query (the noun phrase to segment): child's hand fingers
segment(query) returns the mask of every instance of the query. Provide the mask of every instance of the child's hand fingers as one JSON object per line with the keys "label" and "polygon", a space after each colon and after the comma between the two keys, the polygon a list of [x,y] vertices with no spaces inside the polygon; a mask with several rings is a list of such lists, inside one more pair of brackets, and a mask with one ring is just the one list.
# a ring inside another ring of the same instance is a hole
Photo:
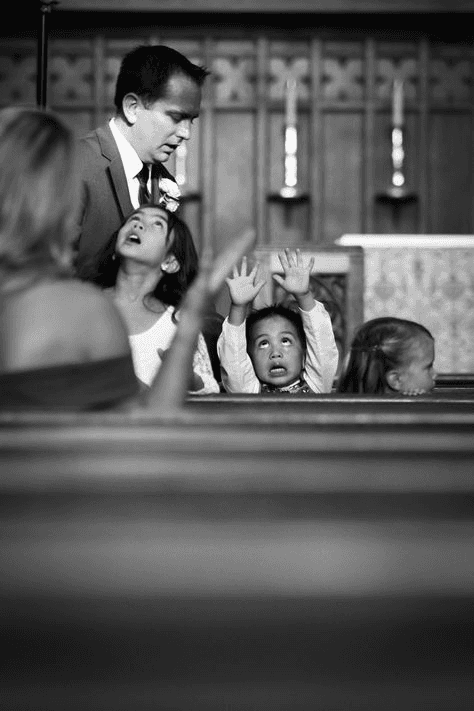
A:
{"label": "child's hand fingers", "polygon": [[259,278],[260,272],[260,263],[256,262],[253,267],[249,274],[249,278],[254,282],[255,282],[255,280]]}
{"label": "child's hand fingers", "polygon": [[296,252],[291,250],[290,248],[285,248],[285,254],[288,266],[290,268],[297,265],[297,263]]}
{"label": "child's hand fingers", "polygon": [[288,258],[286,253],[287,249],[283,252],[279,252],[278,256],[282,267],[285,272],[289,267]]}
{"label": "child's hand fingers", "polygon": [[247,258],[245,255],[242,259],[241,265],[241,269],[240,276],[247,276]]}
{"label": "child's hand fingers", "polygon": [[308,271],[310,274],[312,273],[315,261],[315,257],[313,256],[312,256],[309,261],[308,267]]}

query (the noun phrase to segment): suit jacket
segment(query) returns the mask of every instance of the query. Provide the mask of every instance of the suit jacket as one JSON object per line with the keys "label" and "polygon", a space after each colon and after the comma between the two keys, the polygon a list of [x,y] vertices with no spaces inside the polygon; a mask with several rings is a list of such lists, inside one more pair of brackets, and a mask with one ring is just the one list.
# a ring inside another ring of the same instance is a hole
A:
{"label": "suit jacket", "polygon": [[[81,205],[76,236],[76,269],[79,276],[86,266],[104,246],[133,209],[121,157],[108,123],[79,139],[78,146],[78,160],[82,189]],[[157,201],[159,197],[158,181],[162,177],[166,177],[176,182],[174,178],[162,164],[156,164],[152,170],[152,199]]]}

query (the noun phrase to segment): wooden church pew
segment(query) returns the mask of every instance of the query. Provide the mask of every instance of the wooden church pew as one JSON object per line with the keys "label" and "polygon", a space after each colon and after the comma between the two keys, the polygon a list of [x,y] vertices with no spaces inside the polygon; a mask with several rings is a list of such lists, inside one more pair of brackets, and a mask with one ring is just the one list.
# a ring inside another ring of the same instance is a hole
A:
{"label": "wooden church pew", "polygon": [[474,690],[472,670],[474,627],[474,539],[473,412],[469,401],[360,402],[322,398],[296,406],[295,400],[258,399],[258,404],[232,398],[224,402],[189,402],[186,408],[169,416],[107,414],[75,415],[4,413],[0,416],[1,595],[0,634],[2,641],[2,706],[10,711],[30,709],[111,711],[160,709],[377,711],[471,709]]}
{"label": "wooden church pew", "polygon": [[436,379],[436,389],[445,388],[455,389],[466,388],[474,390],[474,373],[445,373],[443,374],[439,374]]}

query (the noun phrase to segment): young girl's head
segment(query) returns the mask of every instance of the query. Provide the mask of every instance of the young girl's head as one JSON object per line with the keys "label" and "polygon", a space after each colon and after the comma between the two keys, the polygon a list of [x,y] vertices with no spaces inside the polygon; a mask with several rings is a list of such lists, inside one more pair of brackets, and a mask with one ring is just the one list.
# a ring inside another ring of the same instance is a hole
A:
{"label": "young girl's head", "polygon": [[173,213],[155,204],[145,204],[133,211],[95,259],[92,265],[83,270],[80,276],[95,283],[104,288],[114,287],[116,282],[119,269],[129,263],[142,264],[157,271],[159,278],[151,296],[167,305],[177,306],[198,273],[198,257],[191,233],[186,223]]}
{"label": "young girl's head", "polygon": [[276,304],[252,312],[246,320],[247,351],[252,362],[255,373],[260,382],[271,386],[284,387],[296,381],[300,376],[303,369],[306,349],[306,340],[302,320],[300,314],[290,308]]}
{"label": "young girl's head", "polygon": [[431,391],[434,386],[435,375],[433,370],[434,352],[434,340],[432,334],[422,325],[413,321],[390,317],[383,317],[368,321],[360,327],[355,336],[338,384],[337,392],[362,393],[371,394],[397,392],[411,394],[418,394]]}

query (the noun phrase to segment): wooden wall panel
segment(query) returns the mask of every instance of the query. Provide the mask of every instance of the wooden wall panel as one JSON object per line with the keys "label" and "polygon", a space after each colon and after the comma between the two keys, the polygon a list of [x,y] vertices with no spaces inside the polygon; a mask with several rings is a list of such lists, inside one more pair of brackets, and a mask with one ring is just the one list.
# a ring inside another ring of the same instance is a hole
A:
{"label": "wooden wall panel", "polygon": [[253,165],[255,145],[253,140],[254,130],[254,114],[226,112],[217,114],[215,122],[215,191],[214,196],[216,237],[218,244],[223,245],[236,236],[236,229],[254,224],[255,206],[255,173]]}
{"label": "wooden wall panel", "polygon": [[470,208],[472,200],[472,177],[473,169],[472,158],[473,124],[471,115],[438,113],[432,116],[430,123],[429,156],[429,172],[430,198],[433,232],[460,234],[473,230],[470,221]]}
{"label": "wooden wall panel", "polygon": [[[409,12],[419,13],[426,12],[473,12],[472,0],[317,0],[292,0],[291,7],[292,12],[318,13],[353,12],[384,12],[388,13]],[[252,13],[271,12],[288,13],[288,0],[240,0],[236,2],[232,0],[160,0],[159,7],[161,12],[248,12]],[[151,12],[156,11],[157,0],[61,0],[61,9],[71,11],[114,11]]]}
{"label": "wooden wall panel", "polygon": [[324,154],[322,158],[324,162],[324,235],[327,242],[332,242],[344,233],[358,233],[361,224],[362,172],[362,151],[361,153],[363,122],[361,116],[356,114],[336,113],[324,115]]}
{"label": "wooden wall panel", "polygon": [[[257,228],[258,245],[330,244],[344,233],[474,233],[474,49],[473,37],[442,38],[411,31],[406,33],[364,29],[354,18],[354,30],[345,16],[345,27],[319,25],[316,17],[290,37],[259,17],[256,24],[184,21],[178,28],[169,19],[160,26],[158,12],[147,25],[138,12],[124,31],[124,15],[117,15],[116,25],[54,30],[49,47],[48,102],[79,135],[102,123],[113,111],[113,90],[122,55],[141,42],[166,43],[212,70],[213,77],[206,83],[201,115],[190,142],[187,159],[188,189],[195,197],[182,207],[200,249],[206,243],[215,247],[250,224]],[[35,104],[36,42],[26,31],[25,37],[3,37],[0,49],[0,94],[3,103]],[[310,200],[287,207],[269,200],[283,185],[283,122],[285,83],[290,74],[298,80],[298,187]],[[376,202],[376,195],[388,188],[391,177],[391,90],[396,75],[404,80],[405,99],[404,166],[408,188],[417,194],[417,201],[396,206]],[[56,25],[65,16],[55,14]],[[174,158],[167,165],[174,172]],[[89,14],[83,22],[93,23]]]}

